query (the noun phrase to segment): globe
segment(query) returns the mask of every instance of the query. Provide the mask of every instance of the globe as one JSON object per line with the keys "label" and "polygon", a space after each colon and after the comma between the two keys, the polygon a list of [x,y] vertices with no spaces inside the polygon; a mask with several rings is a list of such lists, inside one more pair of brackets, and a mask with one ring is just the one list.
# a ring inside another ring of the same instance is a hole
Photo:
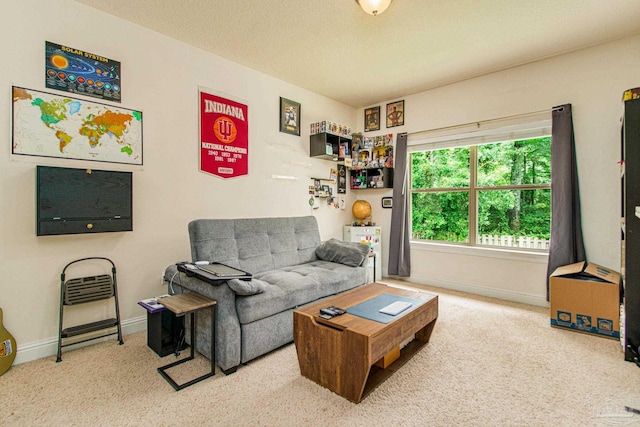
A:
{"label": "globe", "polygon": [[362,200],[356,200],[352,207],[352,212],[354,217],[362,223],[369,217],[371,216],[371,206],[368,201]]}

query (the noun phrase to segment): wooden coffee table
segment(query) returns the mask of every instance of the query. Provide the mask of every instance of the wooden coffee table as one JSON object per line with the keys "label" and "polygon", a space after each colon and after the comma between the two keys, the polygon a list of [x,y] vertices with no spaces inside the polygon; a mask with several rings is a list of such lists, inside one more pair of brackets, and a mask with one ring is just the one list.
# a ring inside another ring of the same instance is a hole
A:
{"label": "wooden coffee table", "polygon": [[[293,312],[294,328],[294,338],[301,374],[353,402],[358,403],[369,393],[397,370],[428,342],[438,316],[438,299],[437,295],[393,287],[378,283],[372,283],[298,309]],[[422,305],[390,322],[385,324],[346,313],[328,320],[319,317],[319,310],[332,305],[346,309],[384,293],[398,295],[425,301]],[[416,337],[399,352],[399,346],[412,338]]]}

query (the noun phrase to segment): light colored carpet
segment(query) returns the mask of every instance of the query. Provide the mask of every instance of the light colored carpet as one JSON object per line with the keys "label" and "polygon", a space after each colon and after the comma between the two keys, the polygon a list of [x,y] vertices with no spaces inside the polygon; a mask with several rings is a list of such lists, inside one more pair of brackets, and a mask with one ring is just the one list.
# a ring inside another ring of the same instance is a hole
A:
{"label": "light colored carpet", "polygon": [[[6,426],[71,426],[134,425],[186,426],[193,425],[224,426],[453,426],[542,426],[639,425],[640,416],[624,411],[625,406],[640,408],[640,368],[624,360],[620,342],[551,328],[546,309],[415,285],[439,295],[440,313],[430,343],[397,372],[356,405],[300,376],[295,349],[292,344],[239,368],[234,375],[225,376],[219,372],[213,377],[177,393],[155,370],[174,357],[160,358],[147,347],[145,332],[126,336],[124,346],[118,346],[115,340],[63,352],[63,361],[55,364],[55,356],[15,366],[0,378],[0,424]],[[194,375],[194,369],[206,372],[208,360],[186,363],[183,375]]]}

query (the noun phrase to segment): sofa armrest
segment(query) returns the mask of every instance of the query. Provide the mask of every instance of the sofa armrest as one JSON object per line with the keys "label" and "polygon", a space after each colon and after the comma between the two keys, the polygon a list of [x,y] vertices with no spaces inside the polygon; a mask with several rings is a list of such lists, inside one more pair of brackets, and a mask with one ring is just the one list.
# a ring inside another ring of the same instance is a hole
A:
{"label": "sofa armrest", "polygon": [[[240,365],[241,351],[241,336],[240,325],[236,309],[235,292],[222,280],[219,285],[212,285],[195,277],[189,277],[184,273],[178,272],[175,264],[166,268],[164,276],[168,286],[169,293],[181,293],[184,289],[195,292],[217,301],[216,337],[216,363],[223,371]],[[210,334],[211,316],[209,310],[200,310],[197,314],[197,324],[196,328],[197,338],[197,350],[210,359]]]}

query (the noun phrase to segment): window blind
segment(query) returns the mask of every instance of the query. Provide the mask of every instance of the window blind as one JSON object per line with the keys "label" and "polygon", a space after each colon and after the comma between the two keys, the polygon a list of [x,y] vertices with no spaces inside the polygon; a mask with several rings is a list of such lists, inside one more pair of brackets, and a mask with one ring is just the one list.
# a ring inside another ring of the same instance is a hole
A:
{"label": "window blind", "polygon": [[542,137],[551,135],[551,111],[517,116],[443,128],[409,134],[407,143],[409,152],[488,144],[493,143]]}

